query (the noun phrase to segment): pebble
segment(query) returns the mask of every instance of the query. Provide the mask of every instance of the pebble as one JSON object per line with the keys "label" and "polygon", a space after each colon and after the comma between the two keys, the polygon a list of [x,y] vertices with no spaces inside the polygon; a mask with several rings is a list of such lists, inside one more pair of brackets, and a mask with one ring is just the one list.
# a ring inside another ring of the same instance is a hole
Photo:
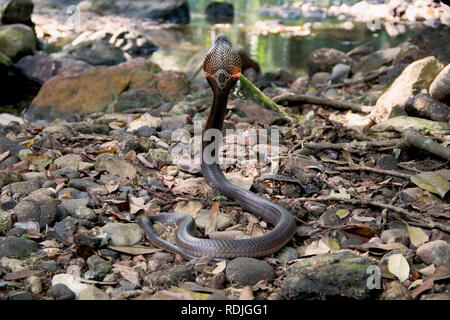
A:
{"label": "pebble", "polygon": [[54,160],[53,163],[57,168],[64,168],[69,167],[77,169],[78,167],[79,162],[80,162],[84,159],[78,154],[67,154],[65,155],[60,157]]}
{"label": "pebble", "polygon": [[55,232],[63,238],[67,238],[69,236],[73,236],[77,231],[79,226],[79,222],[78,220],[70,216],[65,218],[65,219],[61,221],[56,223],[54,227]]}
{"label": "pebble", "polygon": [[19,222],[33,221],[39,222],[41,228],[45,228],[46,225],[51,226],[55,223],[56,219],[57,209],[57,202],[52,196],[42,195],[31,195],[23,199],[19,203],[14,209],[16,215]]}
{"label": "pebble", "polygon": [[227,264],[225,272],[226,277],[231,283],[235,283],[241,285],[252,285],[256,284],[259,280],[271,280],[275,277],[275,273],[272,267],[267,263],[263,261],[252,258],[241,257],[232,260]]}
{"label": "pebble", "polygon": [[417,248],[416,254],[424,263],[429,264],[433,264],[436,266],[444,265],[450,263],[450,245],[446,241],[442,240],[436,240],[424,244]]}
{"label": "pebble", "polygon": [[0,235],[3,234],[7,233],[12,227],[12,219],[11,214],[5,211],[1,210],[0,211]]}
{"label": "pebble", "polygon": [[38,294],[42,292],[42,283],[41,279],[37,276],[30,276],[25,279],[25,289],[29,291],[33,294]]}
{"label": "pebble", "polygon": [[25,181],[21,182],[15,182],[3,187],[2,190],[9,190],[13,196],[15,194],[28,195],[33,191],[38,190],[41,186],[41,182],[37,181]]}
{"label": "pebble", "polygon": [[407,246],[409,245],[410,240],[408,231],[405,229],[388,229],[390,230],[386,230],[381,233],[381,239],[384,243],[388,244],[395,243],[401,243]]}
{"label": "pebble", "polygon": [[142,232],[140,228],[137,224],[133,223],[127,223],[129,224],[121,223],[108,223],[100,229],[109,236],[110,240],[110,245],[119,246],[132,246],[136,244],[141,241],[142,237]]}
{"label": "pebble", "polygon": [[152,288],[156,288],[160,287],[163,288],[167,288],[173,285],[176,286],[181,282],[194,281],[195,277],[195,271],[192,266],[182,265],[175,265],[175,266],[159,271],[147,274],[144,278],[145,284]]}
{"label": "pebble", "polygon": [[384,291],[381,297],[382,300],[412,300],[412,299],[408,290],[408,289],[401,285],[400,283],[396,282],[392,282],[389,284],[391,284],[390,288]]}
{"label": "pebble", "polygon": [[136,134],[139,136],[148,138],[152,136],[157,136],[158,133],[156,129],[152,127],[148,126],[143,126],[141,127],[140,127],[136,130]]}
{"label": "pebble", "polygon": [[112,268],[111,264],[102,259],[99,255],[93,255],[86,260],[86,261],[88,265],[89,269],[85,274],[85,278],[88,279],[93,279],[98,281],[102,281],[106,276],[108,274],[111,272]]}
{"label": "pebble", "polygon": [[34,251],[38,250],[38,245],[36,242],[26,239],[22,238],[10,237],[0,238],[0,257],[4,257],[4,256],[8,257],[23,258],[27,257]]}
{"label": "pebble", "polygon": [[276,253],[275,258],[279,263],[284,264],[288,263],[289,262],[298,258],[298,254],[297,250],[291,247],[283,247],[280,251]]}
{"label": "pebble", "polygon": [[308,212],[317,217],[318,216],[320,216],[327,208],[326,204],[321,203],[313,201],[308,201],[304,203],[304,207]]}
{"label": "pebble", "polygon": [[51,286],[50,292],[51,296],[56,300],[75,300],[76,296],[74,292],[69,289],[65,284],[59,283]]}

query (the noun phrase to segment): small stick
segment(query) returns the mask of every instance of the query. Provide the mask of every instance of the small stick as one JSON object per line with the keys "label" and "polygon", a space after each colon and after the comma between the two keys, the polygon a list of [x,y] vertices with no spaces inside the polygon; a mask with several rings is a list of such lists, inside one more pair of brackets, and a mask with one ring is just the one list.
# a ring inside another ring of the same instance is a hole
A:
{"label": "small stick", "polygon": [[276,103],[285,102],[283,101],[294,102],[298,102],[301,104],[311,104],[322,105],[331,107],[339,109],[350,110],[360,113],[370,113],[370,107],[366,106],[358,105],[347,102],[327,99],[328,98],[317,97],[306,95],[301,95],[289,93],[284,93],[274,97],[271,99]]}
{"label": "small stick", "polygon": [[369,167],[363,166],[359,166],[357,167],[337,167],[333,168],[336,170],[347,171],[368,171],[376,173],[394,176],[402,178],[409,179],[410,175],[408,174],[395,171],[391,170],[386,170]]}
{"label": "small stick", "polygon": [[354,149],[360,150],[364,150],[368,147],[393,147],[398,145],[402,141],[399,139],[394,139],[390,140],[370,141],[355,142],[341,143],[315,143],[305,142],[303,146],[310,149],[319,150],[324,150],[328,149],[339,150],[346,150],[348,151]]}
{"label": "small stick", "polygon": [[424,150],[430,153],[438,156],[450,162],[450,149],[444,147],[440,144],[435,142],[430,139],[425,137],[420,134],[418,134],[411,129],[407,129],[402,132],[404,139],[400,144],[400,146],[405,146],[403,145],[412,146]]}

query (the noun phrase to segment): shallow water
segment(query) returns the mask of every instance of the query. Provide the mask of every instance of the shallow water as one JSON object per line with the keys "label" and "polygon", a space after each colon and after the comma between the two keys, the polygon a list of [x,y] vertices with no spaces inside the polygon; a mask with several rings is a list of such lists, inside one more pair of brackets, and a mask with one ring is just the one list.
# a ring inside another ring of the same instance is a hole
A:
{"label": "shallow water", "polygon": [[[234,4],[235,17],[232,23],[228,24],[214,25],[205,19],[204,10],[210,1],[206,0],[189,0],[191,15],[191,24],[179,28],[184,34],[181,46],[162,47],[153,55],[152,60],[159,63],[165,69],[173,69],[182,70],[192,56],[200,49],[209,47],[211,40],[221,33],[226,34],[235,47],[243,47],[249,52],[252,58],[259,62],[263,72],[279,68],[288,70],[299,76],[306,74],[308,56],[313,50],[323,47],[331,47],[347,52],[359,44],[369,41],[373,41],[377,49],[384,47],[394,46],[410,37],[412,30],[393,38],[389,37],[384,30],[370,31],[365,24],[355,24],[354,28],[349,30],[341,27],[344,22],[334,19],[318,20],[302,18],[294,20],[260,16],[261,8],[265,6],[281,5],[287,1],[280,0],[227,0]],[[254,30],[255,22],[269,20],[277,20],[282,21],[283,25],[292,26],[298,26],[309,22],[313,23],[312,34],[305,36],[291,36],[281,33],[257,34]]]}

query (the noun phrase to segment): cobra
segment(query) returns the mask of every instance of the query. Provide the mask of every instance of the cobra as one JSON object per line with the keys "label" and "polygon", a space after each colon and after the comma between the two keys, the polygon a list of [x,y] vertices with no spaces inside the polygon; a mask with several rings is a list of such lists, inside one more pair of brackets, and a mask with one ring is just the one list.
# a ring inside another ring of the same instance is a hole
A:
{"label": "cobra", "polygon": [[[272,230],[261,236],[245,239],[206,239],[194,237],[195,223],[192,217],[186,214],[174,213],[147,215],[138,218],[138,222],[147,238],[156,246],[171,252],[179,254],[188,260],[203,256],[207,256],[219,259],[241,257],[261,257],[270,255],[284,246],[294,235],[296,228],[295,220],[286,209],[264,198],[230,183],[224,176],[218,164],[218,152],[212,152],[212,161],[207,161],[202,154],[201,173],[210,187],[221,194],[238,202],[243,209],[267,221],[273,226]],[[212,139],[206,134],[209,129],[221,130],[225,116],[228,96],[231,89],[236,83],[241,73],[241,61],[239,55],[234,51],[230,42],[224,35],[219,35],[212,44],[204,60],[204,74],[213,92],[213,100],[209,116],[206,122],[202,137],[202,151],[218,142]],[[164,224],[176,225],[175,244],[161,238],[155,231],[152,224],[157,221]]]}

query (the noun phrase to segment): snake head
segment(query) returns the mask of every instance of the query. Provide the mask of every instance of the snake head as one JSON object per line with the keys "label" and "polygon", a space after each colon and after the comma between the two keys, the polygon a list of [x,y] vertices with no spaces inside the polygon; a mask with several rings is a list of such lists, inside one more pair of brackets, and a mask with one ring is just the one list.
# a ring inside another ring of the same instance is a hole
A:
{"label": "snake head", "polygon": [[205,58],[203,68],[204,74],[214,93],[215,92],[228,92],[236,83],[241,73],[241,60],[239,54],[234,51],[230,42],[225,35],[220,34],[212,44]]}

